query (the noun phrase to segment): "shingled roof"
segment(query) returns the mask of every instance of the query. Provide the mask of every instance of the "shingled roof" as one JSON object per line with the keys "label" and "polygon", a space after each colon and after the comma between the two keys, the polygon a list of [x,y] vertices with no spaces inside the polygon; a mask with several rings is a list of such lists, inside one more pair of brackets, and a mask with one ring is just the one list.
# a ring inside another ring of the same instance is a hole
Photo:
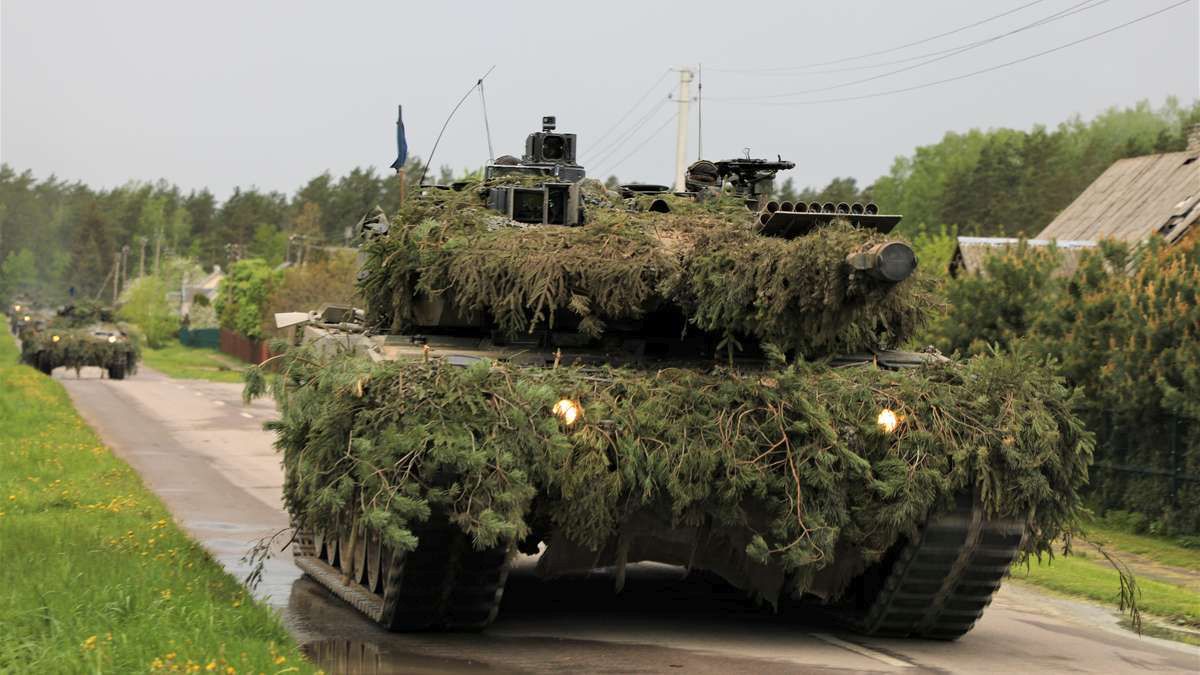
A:
{"label": "shingled roof", "polygon": [[1112,165],[1065,209],[1038,235],[1038,239],[1087,240],[1115,239],[1135,243],[1157,233],[1173,243],[1200,220],[1200,134],[1193,128],[1187,151],[1153,155],[1119,160]]}
{"label": "shingled roof", "polygon": [[[991,237],[973,237],[959,236],[957,240],[956,250],[949,264],[949,272],[953,277],[961,273],[978,273],[982,271],[984,262],[988,256],[1002,253],[1019,245],[1022,240],[1015,238]],[[1056,273],[1062,275],[1069,275],[1076,269],[1082,251],[1097,246],[1093,241],[1032,239],[1024,241],[1028,246],[1035,247],[1055,246],[1061,259],[1061,264]]]}

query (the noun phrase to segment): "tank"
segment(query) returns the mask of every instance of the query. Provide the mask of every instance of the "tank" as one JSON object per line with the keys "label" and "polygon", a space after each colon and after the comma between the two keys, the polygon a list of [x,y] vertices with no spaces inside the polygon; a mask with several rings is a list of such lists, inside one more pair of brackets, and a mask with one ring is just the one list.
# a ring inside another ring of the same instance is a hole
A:
{"label": "tank", "polygon": [[34,322],[20,333],[22,361],[48,375],[57,367],[75,369],[77,376],[83,367],[93,366],[101,368],[110,379],[120,380],[135,372],[140,353],[137,341],[126,326],[116,321],[111,310],[93,303],[79,303],[65,306],[46,319]]}
{"label": "tank", "polygon": [[549,116],[526,140],[525,153],[488,163],[480,182],[423,188],[390,217],[379,212],[359,224],[362,307],[328,306],[276,316],[277,325],[295,330],[281,355],[248,374],[247,398],[272,392],[282,413],[274,428],[285,468],[285,501],[295,528],[295,559],[301,570],[390,630],[483,629],[499,612],[508,568],[515,556],[536,556],[538,574],[549,577],[610,567],[619,592],[628,563],[651,560],[717,576],[777,611],[823,613],[863,633],[952,640],[971,630],[1017,557],[1042,551],[1075,520],[1093,441],[1072,411],[1069,393],[1034,357],[1019,353],[952,361],[932,350],[901,351],[937,305],[910,245],[890,233],[901,218],[871,205],[774,204],[761,187],[792,162],[747,158],[697,162],[688,170],[686,192],[646,184],[607,189],[575,162],[576,135],[557,132]]}

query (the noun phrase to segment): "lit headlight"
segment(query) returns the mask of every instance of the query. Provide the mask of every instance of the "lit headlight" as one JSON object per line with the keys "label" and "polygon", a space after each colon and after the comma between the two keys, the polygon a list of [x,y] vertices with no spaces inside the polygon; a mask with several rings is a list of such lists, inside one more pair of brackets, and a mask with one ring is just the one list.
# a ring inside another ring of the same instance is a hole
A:
{"label": "lit headlight", "polygon": [[877,419],[877,423],[881,430],[887,433],[892,433],[897,428],[899,421],[897,414],[889,408],[883,408],[879,414]]}
{"label": "lit headlight", "polygon": [[17,304],[16,304],[12,307],[14,307],[14,311],[19,312],[21,311],[21,305]]}
{"label": "lit headlight", "polygon": [[576,402],[569,399],[562,399],[555,404],[552,409],[552,413],[561,420],[564,425],[568,426],[572,426],[582,414],[582,407]]}
{"label": "lit headlight", "polygon": [[60,339],[61,339],[59,335],[53,335],[52,337],[52,341],[56,343],[60,341]]}
{"label": "lit headlight", "polygon": [[114,336],[109,336],[108,339],[107,339],[109,343],[116,343],[118,339],[117,336],[113,335]]}
{"label": "lit headlight", "polygon": [[31,317],[28,315],[23,316],[23,322],[27,322],[31,321]]}

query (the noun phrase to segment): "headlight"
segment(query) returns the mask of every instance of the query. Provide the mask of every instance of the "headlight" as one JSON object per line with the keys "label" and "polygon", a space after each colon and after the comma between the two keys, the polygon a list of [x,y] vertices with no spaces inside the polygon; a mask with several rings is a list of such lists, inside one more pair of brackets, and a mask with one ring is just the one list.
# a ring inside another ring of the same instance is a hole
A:
{"label": "headlight", "polygon": [[23,315],[23,321],[28,322],[32,319],[31,318],[29,315],[25,315],[24,317]]}
{"label": "headlight", "polygon": [[19,312],[21,311],[21,305],[17,304],[16,304],[12,307],[14,307],[14,311]]}
{"label": "headlight", "polygon": [[879,414],[877,419],[877,423],[881,430],[887,433],[892,433],[897,428],[899,421],[897,414],[889,408],[883,408]]}
{"label": "headlight", "polygon": [[561,420],[564,425],[568,426],[572,426],[583,413],[582,407],[575,401],[568,399],[562,399],[555,404],[552,409],[552,413]]}
{"label": "headlight", "polygon": [[115,336],[109,336],[108,338],[108,342],[111,343],[116,343],[118,339],[117,336],[113,335]]}
{"label": "headlight", "polygon": [[53,335],[52,337],[52,341],[56,343],[60,341],[60,339],[61,339],[59,335]]}

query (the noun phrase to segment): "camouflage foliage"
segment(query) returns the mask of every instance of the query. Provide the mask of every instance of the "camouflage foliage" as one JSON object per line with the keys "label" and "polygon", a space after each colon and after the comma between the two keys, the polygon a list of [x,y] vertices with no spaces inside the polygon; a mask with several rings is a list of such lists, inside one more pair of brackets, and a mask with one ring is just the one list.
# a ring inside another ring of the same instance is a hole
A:
{"label": "camouflage foliage", "polygon": [[[479,547],[520,541],[537,522],[578,545],[595,550],[642,512],[661,521],[744,533],[743,551],[748,560],[778,564],[791,576],[791,590],[805,591],[815,572],[835,562],[835,551],[870,562],[959,494],[977,491],[990,515],[1023,518],[1031,528],[1026,551],[1043,551],[1074,524],[1094,442],[1072,412],[1071,393],[1030,355],[995,356],[893,372],[869,366],[836,369],[803,361],[754,373],[723,368],[646,371],[603,367],[525,368],[486,360],[464,369],[438,359],[376,363],[346,353],[325,360],[310,348],[296,348],[284,355],[272,383],[283,412],[276,428],[286,470],[285,495],[289,510],[301,525],[328,530],[354,521],[380,531],[389,544],[408,549],[416,544],[410,526],[437,508],[472,536]],[[584,415],[568,427],[550,412],[562,397],[578,401]],[[879,429],[875,418],[884,407],[894,410],[902,422],[892,435]],[[254,370],[247,394],[260,395],[268,383]]]}
{"label": "camouflage foliage", "polygon": [[924,323],[935,303],[928,282],[918,273],[898,284],[884,284],[847,268],[845,256],[887,239],[886,235],[836,222],[795,240],[760,236],[750,224],[752,217],[740,199],[722,198],[700,203],[667,195],[673,210],[669,214],[630,212],[613,208],[612,194],[590,185],[584,195],[597,195],[586,227],[518,225],[486,209],[473,189],[442,194],[437,200],[410,200],[394,220],[390,234],[368,242],[361,289],[368,304],[370,325],[398,332],[413,324],[414,298],[448,297],[459,306],[491,317],[502,331],[513,336],[553,327],[557,319],[578,322],[578,331],[596,338],[611,320],[635,319],[660,306],[675,304],[696,328],[722,335],[730,348],[747,338],[769,343],[791,353],[812,357],[835,352],[897,347]]}

